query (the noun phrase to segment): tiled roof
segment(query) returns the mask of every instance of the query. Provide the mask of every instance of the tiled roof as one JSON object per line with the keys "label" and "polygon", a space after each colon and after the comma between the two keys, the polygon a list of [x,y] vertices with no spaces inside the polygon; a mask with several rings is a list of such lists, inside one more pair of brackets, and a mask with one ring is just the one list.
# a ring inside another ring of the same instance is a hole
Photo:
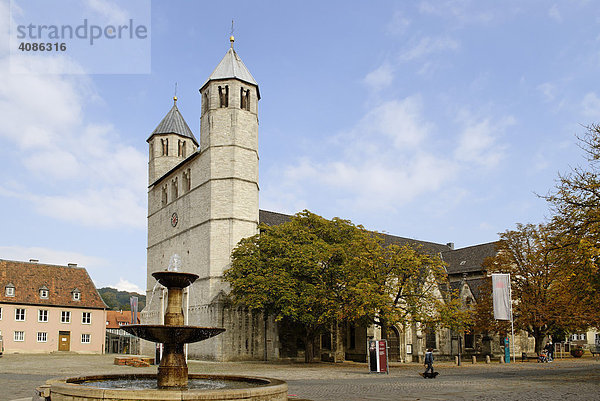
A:
{"label": "tiled roof", "polygon": [[[421,249],[425,252],[432,255],[436,255],[442,252],[449,250],[450,248],[446,245],[423,241],[400,237],[388,234],[380,234],[383,236],[385,245],[396,244],[401,246],[405,245],[409,245],[413,247],[417,247]],[[270,226],[282,224],[290,221],[292,216],[290,215],[274,212],[263,210],[259,210],[259,222]]]}
{"label": "tiled roof", "polygon": [[[106,318],[107,322],[106,329],[118,329],[122,325],[127,324],[131,324],[132,317],[131,316],[131,311],[118,311],[108,310]],[[140,323],[139,313],[138,313],[136,325]]]}
{"label": "tiled roof", "polygon": [[442,253],[442,258],[448,265],[447,270],[449,274],[458,274],[483,270],[482,265],[484,261],[487,257],[493,257],[496,253],[496,242],[491,242],[467,247],[455,250],[449,250]]}
{"label": "tiled roof", "polygon": [[[475,299],[478,300],[481,295],[481,292],[486,281],[491,279],[488,277],[482,277],[484,278],[467,279],[464,281],[469,287]],[[463,281],[455,281],[450,283],[450,287],[454,290],[460,290],[463,283]]]}
{"label": "tiled roof", "polygon": [[260,93],[258,89],[258,84],[233,48],[231,47],[204,84],[202,87],[203,89],[210,80],[237,79],[256,86],[258,98],[260,99]]}
{"label": "tiled roof", "polygon": [[[92,281],[85,268],[5,260],[0,259],[0,303],[23,304],[74,307],[82,308],[103,309],[107,308]],[[10,283],[14,285],[14,296],[6,296],[5,286]],[[48,290],[48,298],[41,298],[39,290],[45,286]],[[73,290],[80,291],[80,300],[73,300]]]}
{"label": "tiled roof", "polygon": [[175,134],[192,139],[196,146],[198,146],[198,143],[193,134],[177,107],[176,102],[171,109],[155,129],[150,136],[147,141],[149,141],[152,136],[160,134]]}
{"label": "tiled roof", "polygon": [[263,210],[259,210],[259,222],[265,224],[269,226],[273,226],[283,224],[290,221],[292,216],[280,213]]}

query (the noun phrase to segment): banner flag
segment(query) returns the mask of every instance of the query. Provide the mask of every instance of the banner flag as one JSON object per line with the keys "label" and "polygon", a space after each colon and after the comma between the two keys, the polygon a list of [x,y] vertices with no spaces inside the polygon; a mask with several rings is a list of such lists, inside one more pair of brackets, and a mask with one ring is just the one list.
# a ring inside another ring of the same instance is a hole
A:
{"label": "banner flag", "polygon": [[131,324],[136,324],[138,323],[137,319],[138,311],[138,297],[132,297],[134,296],[130,297],[131,315]]}
{"label": "banner flag", "polygon": [[511,320],[511,310],[510,287],[510,274],[492,274],[493,300],[494,318],[497,320]]}

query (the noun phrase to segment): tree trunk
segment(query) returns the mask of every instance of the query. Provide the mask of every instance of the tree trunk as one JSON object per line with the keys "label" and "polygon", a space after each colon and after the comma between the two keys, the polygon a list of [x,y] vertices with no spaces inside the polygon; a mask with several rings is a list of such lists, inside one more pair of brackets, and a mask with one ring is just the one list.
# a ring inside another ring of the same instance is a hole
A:
{"label": "tree trunk", "polygon": [[535,343],[535,352],[539,355],[541,352],[544,346],[545,345],[543,341],[545,337],[545,334],[543,333],[537,333],[534,335]]}
{"label": "tree trunk", "polygon": [[305,363],[309,363],[313,362],[314,356],[314,335],[308,334],[305,337]]}

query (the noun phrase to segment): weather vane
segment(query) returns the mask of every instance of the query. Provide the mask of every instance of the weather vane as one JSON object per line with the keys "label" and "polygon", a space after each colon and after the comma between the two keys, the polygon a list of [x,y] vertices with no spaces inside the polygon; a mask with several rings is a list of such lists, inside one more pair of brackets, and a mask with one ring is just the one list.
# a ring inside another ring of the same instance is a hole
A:
{"label": "weather vane", "polygon": [[175,86],[174,95],[173,99],[176,104],[177,98],[177,82],[175,82]]}
{"label": "weather vane", "polygon": [[234,38],[233,34],[234,32],[234,21],[232,18],[232,21],[230,35],[231,48],[233,48]]}

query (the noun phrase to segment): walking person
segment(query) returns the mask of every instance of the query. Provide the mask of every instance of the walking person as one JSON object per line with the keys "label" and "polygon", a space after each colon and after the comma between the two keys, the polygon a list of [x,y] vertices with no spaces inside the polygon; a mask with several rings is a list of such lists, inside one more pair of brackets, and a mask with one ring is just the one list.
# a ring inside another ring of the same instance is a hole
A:
{"label": "walking person", "polygon": [[435,378],[433,364],[434,359],[433,352],[433,348],[429,348],[426,353],[425,356],[424,362],[424,366],[426,366],[426,369],[423,375],[423,377],[427,378],[427,377],[431,378]]}

